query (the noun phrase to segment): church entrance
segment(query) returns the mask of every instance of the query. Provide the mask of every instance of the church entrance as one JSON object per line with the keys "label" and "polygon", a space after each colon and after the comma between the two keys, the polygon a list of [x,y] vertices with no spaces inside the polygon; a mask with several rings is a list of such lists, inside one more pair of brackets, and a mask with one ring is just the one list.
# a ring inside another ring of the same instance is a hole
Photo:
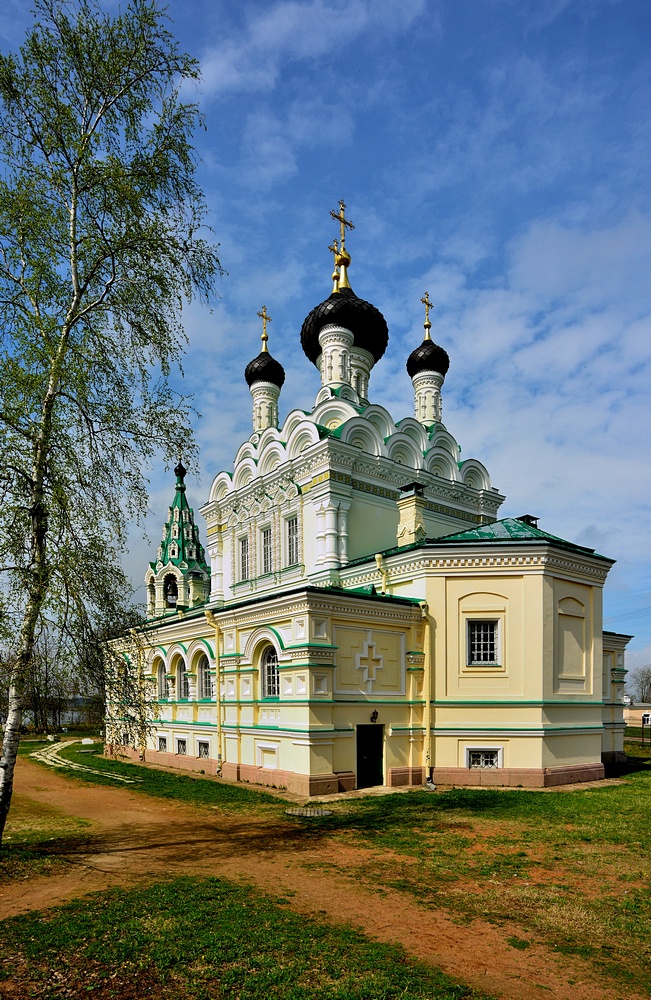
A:
{"label": "church entrance", "polygon": [[384,725],[357,725],[357,788],[371,787],[384,784],[383,761]]}

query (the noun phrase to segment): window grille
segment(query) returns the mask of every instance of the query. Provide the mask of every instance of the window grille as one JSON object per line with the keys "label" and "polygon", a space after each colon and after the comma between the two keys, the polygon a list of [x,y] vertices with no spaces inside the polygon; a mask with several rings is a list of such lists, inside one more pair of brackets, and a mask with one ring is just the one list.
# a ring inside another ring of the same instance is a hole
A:
{"label": "window grille", "polygon": [[288,565],[296,565],[299,561],[299,544],[298,521],[298,517],[292,517],[287,520],[288,561]]}
{"label": "window grille", "polygon": [[158,751],[167,752],[167,737],[158,736]]}
{"label": "window grille", "polygon": [[187,755],[187,739],[177,739],[177,755]]}
{"label": "window grille", "polygon": [[263,574],[268,574],[272,572],[272,535],[271,528],[265,528],[262,532],[262,570]]}
{"label": "window grille", "polygon": [[498,621],[491,621],[482,620],[468,622],[468,665],[498,664]]}
{"label": "window grille", "polygon": [[277,698],[279,695],[279,677],[277,653],[274,647],[270,646],[265,651],[262,657],[262,693],[264,698]]}
{"label": "window grille", "polygon": [[470,769],[496,769],[499,765],[499,750],[468,750],[468,765]]}
{"label": "window grille", "polygon": [[240,580],[248,580],[250,575],[249,568],[249,542],[248,538],[240,538]]}
{"label": "window grille", "polygon": [[209,742],[199,741],[198,744],[198,757],[201,759],[209,759]]}

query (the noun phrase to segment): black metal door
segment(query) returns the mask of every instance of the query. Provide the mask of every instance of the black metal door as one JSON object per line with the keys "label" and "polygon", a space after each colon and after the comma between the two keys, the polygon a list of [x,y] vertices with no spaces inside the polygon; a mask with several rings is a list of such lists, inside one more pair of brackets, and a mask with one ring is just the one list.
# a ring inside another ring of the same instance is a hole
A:
{"label": "black metal door", "polygon": [[357,788],[371,787],[384,784],[383,765],[383,759],[384,725],[357,725]]}

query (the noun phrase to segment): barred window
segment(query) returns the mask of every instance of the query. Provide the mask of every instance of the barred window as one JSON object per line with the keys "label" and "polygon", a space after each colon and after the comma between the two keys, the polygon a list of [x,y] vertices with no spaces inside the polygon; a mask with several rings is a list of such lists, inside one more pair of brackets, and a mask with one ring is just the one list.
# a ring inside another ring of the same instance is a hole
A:
{"label": "barred window", "polygon": [[499,664],[498,649],[498,621],[492,620],[470,620],[468,624],[468,657],[467,661],[469,665],[495,665]]}
{"label": "barred window", "polygon": [[177,755],[187,755],[187,739],[177,739]]}
{"label": "barred window", "polygon": [[263,653],[261,662],[262,674],[262,694],[263,698],[275,698],[279,696],[279,675],[277,654],[274,646],[269,646]]}
{"label": "barred window", "polygon": [[209,742],[199,741],[198,744],[198,757],[201,759],[209,759]]}
{"label": "barred window", "polygon": [[240,539],[240,580],[248,580],[250,576],[249,565],[249,541],[246,537]]}
{"label": "barred window", "polygon": [[299,561],[299,543],[298,520],[297,516],[287,519],[287,543],[288,565],[296,565]]}
{"label": "barred window", "polygon": [[163,736],[158,736],[158,750],[163,752],[167,751],[167,738]]}
{"label": "barred window", "polygon": [[268,574],[272,572],[272,535],[271,528],[266,528],[261,531],[262,549],[262,570],[263,574]]}
{"label": "barred window", "polygon": [[499,750],[485,750],[477,749],[475,750],[468,750],[468,767],[471,769],[496,769],[499,765]]}

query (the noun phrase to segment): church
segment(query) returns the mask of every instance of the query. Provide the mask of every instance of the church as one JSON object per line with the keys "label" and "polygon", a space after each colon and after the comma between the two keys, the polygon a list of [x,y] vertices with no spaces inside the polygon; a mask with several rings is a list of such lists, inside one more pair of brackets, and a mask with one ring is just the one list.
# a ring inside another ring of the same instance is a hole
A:
{"label": "church", "polygon": [[[404,362],[413,387],[414,415],[395,420],[371,392],[372,371],[389,346],[389,331],[381,311],[352,291],[345,204],[339,203],[331,294],[308,313],[299,334],[306,361],[316,366],[322,382],[311,411],[293,410],[280,422],[279,403],[286,372],[268,349],[267,310],[261,307],[262,349],[243,371],[252,399],[252,433],[235,454],[233,470],[217,474],[201,512],[206,522],[205,543],[186,498],[185,468],[177,464],[175,490],[156,556],[146,571],[147,621],[140,631],[145,688],[151,693],[149,719],[140,747],[122,747],[125,753],[185,769],[271,786],[308,796],[374,786],[421,786],[427,781],[450,785],[539,787],[600,779],[605,766],[622,760],[624,657],[628,636],[602,631],[602,590],[613,560],[548,532],[533,515],[499,519],[503,497],[478,459],[460,459],[460,446],[443,422],[443,386],[451,358],[432,340],[429,295],[424,294],[424,337]],[[117,718],[107,742],[128,743]]]}

